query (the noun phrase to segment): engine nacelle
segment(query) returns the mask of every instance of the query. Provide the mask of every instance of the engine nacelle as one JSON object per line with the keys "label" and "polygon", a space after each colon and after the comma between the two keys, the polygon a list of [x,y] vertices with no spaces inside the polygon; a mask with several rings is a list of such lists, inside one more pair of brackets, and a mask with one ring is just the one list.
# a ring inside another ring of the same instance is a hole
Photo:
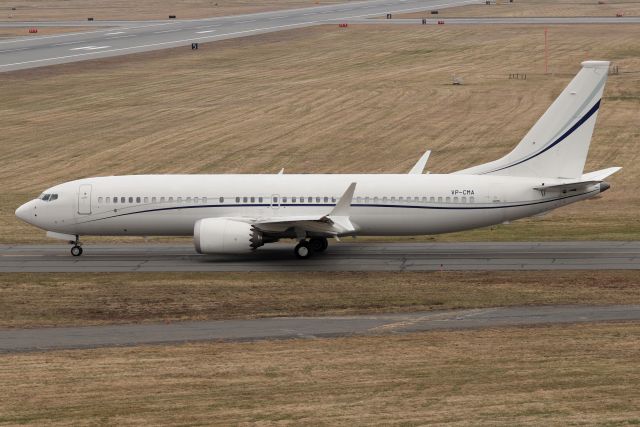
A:
{"label": "engine nacelle", "polygon": [[243,253],[250,252],[263,245],[263,237],[261,232],[255,229],[253,225],[239,221],[223,218],[206,218],[196,221],[194,228],[194,241],[196,252],[204,254],[222,254]]}

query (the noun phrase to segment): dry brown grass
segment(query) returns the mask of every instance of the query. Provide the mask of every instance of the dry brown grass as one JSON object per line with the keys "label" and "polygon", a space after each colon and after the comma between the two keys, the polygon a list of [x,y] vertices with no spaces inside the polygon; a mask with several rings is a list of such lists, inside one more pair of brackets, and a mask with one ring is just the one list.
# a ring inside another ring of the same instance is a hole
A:
{"label": "dry brown grass", "polygon": [[[549,29],[551,75],[543,75],[542,28],[537,26],[409,27],[364,25],[343,29],[327,26],[207,44],[195,53],[185,48],[1,74],[0,139],[0,240],[6,242],[43,241],[43,233],[14,219],[14,208],[53,184],[85,176],[136,173],[176,173],[275,172],[284,166],[288,172],[406,172],[426,147],[433,150],[429,168],[432,172],[448,172],[497,158],[513,147],[571,78],[585,58],[608,58],[620,66],[622,74],[609,79],[586,170],[618,165],[626,168],[611,179],[612,189],[600,199],[565,208],[541,221],[518,222],[499,232],[484,230],[444,239],[640,239],[640,196],[635,188],[640,165],[638,108],[640,104],[640,53],[634,26],[556,26]],[[510,72],[528,72],[526,82],[506,79]],[[465,86],[449,85],[453,72],[464,77]]]}
{"label": "dry brown grass", "polygon": [[640,343],[640,324],[618,323],[452,332],[434,332],[395,336],[281,341],[246,343],[209,343],[173,346],[123,348],[0,355],[0,423],[28,425],[230,425],[253,423],[260,425],[419,425],[436,423],[458,425],[634,425],[640,423],[640,366],[638,362]]}
{"label": "dry brown grass", "polygon": [[170,14],[176,15],[180,19],[193,19],[229,15],[233,15],[287,9],[347,2],[352,0],[179,0],[175,1],[157,0],[13,0],[9,3],[5,3],[0,6],[0,20],[21,21],[72,20],[85,20],[89,17],[93,17],[97,20],[134,20],[167,19]]}
{"label": "dry brown grass", "polygon": [[394,18],[417,18],[428,17],[432,18],[493,17],[578,17],[582,16],[615,17],[619,12],[626,16],[640,16],[640,0],[605,0],[602,5],[596,0],[517,0],[513,3],[503,0],[499,0],[497,5],[493,0],[491,5],[479,4],[439,10],[438,15],[430,15],[429,11],[394,15]]}
{"label": "dry brown grass", "polygon": [[547,272],[425,273],[289,273],[212,273],[60,274],[0,274],[0,327],[24,327],[219,319],[306,315],[332,315],[401,311],[544,304],[607,304],[640,303],[640,279],[637,272],[596,271],[592,272],[555,272],[551,277]]}
{"label": "dry brown grass", "polygon": [[29,33],[29,29],[32,27],[0,27],[0,39],[4,38],[23,37],[38,38],[36,37],[64,33],[72,33],[90,30],[92,28],[86,27],[40,27],[34,26],[38,29],[38,33]]}

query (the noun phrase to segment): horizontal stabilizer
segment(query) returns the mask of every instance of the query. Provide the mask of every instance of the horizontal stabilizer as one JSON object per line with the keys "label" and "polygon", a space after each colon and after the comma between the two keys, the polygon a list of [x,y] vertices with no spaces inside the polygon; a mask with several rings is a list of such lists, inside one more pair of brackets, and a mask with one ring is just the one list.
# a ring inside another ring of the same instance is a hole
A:
{"label": "horizontal stabilizer", "polygon": [[588,180],[601,181],[622,169],[621,167],[611,167],[606,169],[605,169],[588,173],[582,175],[582,180]]}

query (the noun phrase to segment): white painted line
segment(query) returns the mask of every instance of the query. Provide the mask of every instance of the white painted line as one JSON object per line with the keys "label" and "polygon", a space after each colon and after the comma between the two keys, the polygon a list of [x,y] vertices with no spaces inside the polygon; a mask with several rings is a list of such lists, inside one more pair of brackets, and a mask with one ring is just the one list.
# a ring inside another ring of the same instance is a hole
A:
{"label": "white painted line", "polygon": [[104,35],[114,35],[123,34],[126,32],[122,31],[118,31],[114,32],[107,33]]}
{"label": "white painted line", "polygon": [[218,30],[207,30],[203,31],[195,32],[198,34],[202,34],[215,32]]}
{"label": "white painted line", "polygon": [[153,33],[156,34],[170,33],[174,32],[181,31],[181,29],[173,29],[171,30],[167,30],[155,32]]}
{"label": "white painted line", "polygon": [[109,40],[118,39],[127,38],[136,37],[136,35],[122,35],[124,36],[110,37],[105,39],[105,40]]}
{"label": "white painted line", "polygon": [[84,46],[82,47],[72,48],[69,50],[93,50],[106,49],[112,46]]}

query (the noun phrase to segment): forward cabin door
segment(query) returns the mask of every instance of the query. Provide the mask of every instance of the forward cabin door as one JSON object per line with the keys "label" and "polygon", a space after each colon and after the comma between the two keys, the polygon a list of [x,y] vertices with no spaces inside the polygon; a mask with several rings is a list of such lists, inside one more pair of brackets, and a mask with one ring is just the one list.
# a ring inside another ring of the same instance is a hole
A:
{"label": "forward cabin door", "polygon": [[91,194],[92,186],[89,184],[80,185],[78,196],[78,214],[82,214],[84,215],[91,214]]}

